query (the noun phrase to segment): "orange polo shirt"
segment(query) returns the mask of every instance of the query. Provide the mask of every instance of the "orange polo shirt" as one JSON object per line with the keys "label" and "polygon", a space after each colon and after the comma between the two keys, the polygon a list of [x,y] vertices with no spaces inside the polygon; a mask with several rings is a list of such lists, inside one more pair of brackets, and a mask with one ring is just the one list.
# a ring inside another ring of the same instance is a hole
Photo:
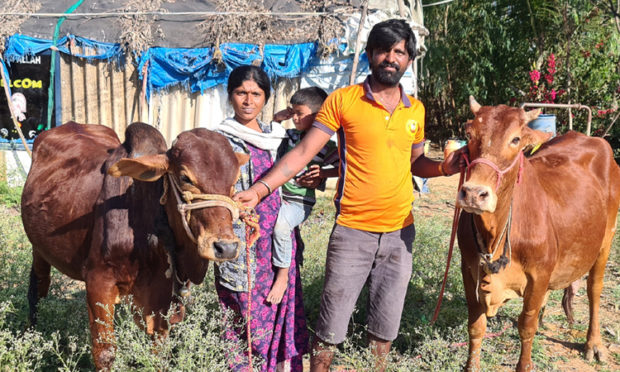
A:
{"label": "orange polo shirt", "polygon": [[412,205],[414,199],[410,159],[412,147],[423,146],[424,140],[424,119],[425,111],[423,103],[401,92],[401,100],[392,115],[374,98],[370,89],[369,76],[364,83],[341,88],[329,95],[317,115],[313,125],[329,134],[337,133],[340,159],[339,177],[335,197],[338,224],[356,229],[374,232],[391,232],[413,224]]}

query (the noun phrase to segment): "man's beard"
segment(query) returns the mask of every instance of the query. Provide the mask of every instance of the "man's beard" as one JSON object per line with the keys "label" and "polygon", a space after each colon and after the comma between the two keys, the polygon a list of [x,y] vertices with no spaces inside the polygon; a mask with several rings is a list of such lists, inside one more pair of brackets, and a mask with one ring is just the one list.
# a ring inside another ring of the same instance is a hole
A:
{"label": "man's beard", "polygon": [[[372,66],[371,69],[373,78],[379,83],[383,85],[390,86],[397,86],[399,82],[405,71],[400,71],[400,66],[396,63],[391,63],[383,62],[376,66]],[[393,67],[396,71],[392,72],[385,69],[387,67]]]}

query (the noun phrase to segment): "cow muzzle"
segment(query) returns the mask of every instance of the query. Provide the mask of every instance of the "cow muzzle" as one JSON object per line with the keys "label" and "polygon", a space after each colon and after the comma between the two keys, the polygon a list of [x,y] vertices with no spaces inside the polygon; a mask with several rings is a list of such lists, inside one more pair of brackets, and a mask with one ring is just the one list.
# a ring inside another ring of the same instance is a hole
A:
{"label": "cow muzzle", "polygon": [[495,211],[497,204],[497,194],[489,186],[476,184],[468,182],[466,182],[461,187],[458,194],[457,206],[469,213],[480,214],[484,212],[488,212],[492,213]]}
{"label": "cow muzzle", "polygon": [[200,236],[198,239],[198,249],[200,256],[206,259],[218,262],[226,261],[235,259],[239,256],[240,248],[242,243],[236,239],[219,239],[214,236],[205,235]]}

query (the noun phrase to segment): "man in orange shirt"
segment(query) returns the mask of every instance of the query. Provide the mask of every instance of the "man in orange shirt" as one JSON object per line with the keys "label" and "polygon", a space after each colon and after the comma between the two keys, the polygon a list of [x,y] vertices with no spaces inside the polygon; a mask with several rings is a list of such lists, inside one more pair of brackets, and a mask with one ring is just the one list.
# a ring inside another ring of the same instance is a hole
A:
{"label": "man in orange shirt", "polygon": [[370,347],[376,358],[376,370],[384,370],[386,357],[398,332],[407,287],[412,271],[412,246],[415,235],[412,212],[413,193],[412,174],[425,178],[458,173],[460,165],[458,152],[453,153],[443,162],[436,162],[424,157],[424,108],[421,102],[405,94],[399,80],[415,58],[415,37],[408,24],[403,20],[392,19],[375,25],[369,35],[366,49],[372,73],[364,83],[341,88],[329,95],[304,139],[291,151],[264,177],[247,190],[236,195],[235,199],[253,207],[265,196],[298,173],[327,142],[333,134],[337,132],[340,159],[338,184],[335,199],[337,212],[336,223],[331,235],[327,253],[325,280],[311,361],[311,371],[328,371],[334,355],[330,347],[345,340],[349,320],[362,287],[369,282],[368,334]]}

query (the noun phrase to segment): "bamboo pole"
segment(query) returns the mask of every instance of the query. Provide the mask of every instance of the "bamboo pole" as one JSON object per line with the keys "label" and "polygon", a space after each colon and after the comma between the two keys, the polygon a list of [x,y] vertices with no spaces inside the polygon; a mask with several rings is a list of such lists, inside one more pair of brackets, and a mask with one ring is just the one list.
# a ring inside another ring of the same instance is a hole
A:
{"label": "bamboo pole", "polygon": [[32,153],[28,146],[24,136],[21,130],[21,125],[16,118],[15,114],[13,109],[12,102],[9,90],[9,85],[10,83],[6,76],[5,71],[5,64],[1,55],[0,60],[1,64],[0,68],[0,72],[2,79],[4,82],[4,90],[9,108],[11,118],[17,131],[27,153],[32,159]]}
{"label": "bamboo pole", "polygon": [[405,18],[406,13],[405,8],[404,0],[397,0],[398,4],[399,11],[399,15],[404,18]]}
{"label": "bamboo pole", "polygon": [[368,1],[370,0],[365,0],[363,4],[360,21],[358,28],[357,38],[356,36],[355,50],[353,62],[352,69],[350,77],[349,85],[353,85],[355,81],[358,64],[359,57],[360,53],[361,37],[361,32],[363,28],[368,11]]}

